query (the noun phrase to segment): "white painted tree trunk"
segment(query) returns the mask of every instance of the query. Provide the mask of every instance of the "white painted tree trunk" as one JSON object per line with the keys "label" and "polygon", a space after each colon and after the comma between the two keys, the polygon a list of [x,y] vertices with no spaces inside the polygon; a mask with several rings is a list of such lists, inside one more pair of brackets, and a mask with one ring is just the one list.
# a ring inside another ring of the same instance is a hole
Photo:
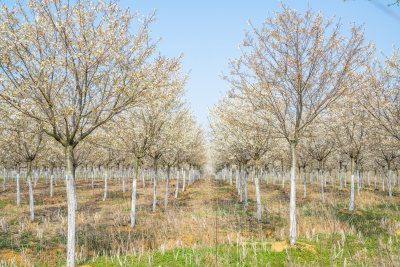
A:
{"label": "white painted tree trunk", "polygon": [[107,197],[107,186],[108,174],[108,170],[105,171],[104,184],[104,190],[103,201],[105,201]]}
{"label": "white painted tree trunk", "polygon": [[68,213],[68,226],[67,249],[67,267],[71,267],[75,266],[75,229],[76,213],[75,215],[76,209],[76,205],[75,172],[74,160],[73,149],[72,145],[65,147],[66,167],[66,189],[67,193]]}
{"label": "white painted tree trunk", "polygon": [[354,210],[354,190],[355,185],[354,168],[355,166],[354,162],[354,158],[351,158],[351,190],[350,201],[349,210],[352,211]]}
{"label": "white painted tree trunk", "polygon": [[122,182],[123,188],[123,192],[124,194],[126,190],[125,189],[125,171],[122,171]]}
{"label": "white painted tree trunk", "polygon": [[360,193],[360,174],[358,169],[356,170],[357,182],[357,195],[361,194]]}
{"label": "white painted tree trunk", "polygon": [[166,182],[165,191],[165,198],[164,205],[166,209],[168,205],[168,196],[169,184],[170,172],[170,168],[168,165],[167,172]]}
{"label": "white painted tree trunk", "polygon": [[247,187],[247,170],[245,167],[244,174],[244,198],[245,196],[244,203],[245,201],[244,206],[245,210],[247,210],[248,206],[248,202]]}
{"label": "white painted tree trunk", "polygon": [[3,172],[3,191],[5,191],[6,187],[6,170],[4,167]]}
{"label": "white painted tree trunk", "polygon": [[296,145],[293,140],[291,143],[290,141],[290,146],[292,159],[291,166],[291,173],[290,178],[291,182],[290,199],[290,234],[289,232],[290,240],[290,244],[293,245],[296,243],[297,236],[296,231],[296,172],[295,174],[296,166]]}
{"label": "white painted tree trunk", "polygon": [[91,175],[91,188],[94,189],[94,183],[95,171],[93,171]]}
{"label": "white painted tree trunk", "polygon": [[344,189],[343,188],[342,183],[342,168],[340,165],[339,178],[340,186],[340,190]]}
{"label": "white painted tree trunk", "polygon": [[324,176],[323,171],[319,170],[318,173],[319,179],[320,179],[321,195],[321,199],[322,203],[325,203],[324,192]]}
{"label": "white painted tree trunk", "polygon": [[53,174],[51,174],[50,179],[50,197],[53,197],[53,178],[54,178]]}
{"label": "white painted tree trunk", "polygon": [[134,228],[135,224],[135,215],[136,197],[136,193],[137,181],[136,177],[133,181],[132,185],[132,189],[131,210],[131,228]]}
{"label": "white painted tree trunk", "polygon": [[183,181],[182,192],[185,192],[186,178],[186,169],[185,171],[182,167],[183,177]]}
{"label": "white painted tree trunk", "polygon": [[142,185],[144,189],[145,187],[145,176],[144,172],[140,173],[142,174]]}
{"label": "white painted tree trunk", "polygon": [[242,185],[242,172],[243,171],[239,170],[239,185],[238,189],[240,198],[240,203],[244,202],[243,201]]}
{"label": "white painted tree trunk", "polygon": [[18,172],[16,179],[16,183],[17,199],[17,205],[19,208],[20,204],[20,175]]}
{"label": "white painted tree trunk", "polygon": [[157,196],[157,187],[158,179],[157,166],[155,166],[155,175],[154,179],[153,194],[153,212],[156,212]]}
{"label": "white painted tree trunk", "polygon": [[239,179],[239,175],[237,167],[235,171],[235,177],[236,181],[235,184],[237,190],[239,187],[239,181],[238,183]]}
{"label": "white painted tree trunk", "polygon": [[31,166],[31,162],[28,162],[27,175],[29,191],[29,198],[30,216],[30,220],[33,221],[34,219],[34,198],[33,193],[32,180],[31,176],[32,176]]}
{"label": "white painted tree trunk", "polygon": [[233,185],[233,181],[232,177],[233,175],[232,170],[231,168],[229,172],[230,186],[232,186]]}
{"label": "white painted tree trunk", "polygon": [[391,175],[391,170],[389,166],[388,173],[388,193],[390,198],[392,198],[392,190]]}
{"label": "white painted tree trunk", "polygon": [[304,170],[303,179],[304,189],[303,198],[306,198],[306,188],[307,190],[306,181],[306,173],[304,169],[303,172]]}
{"label": "white painted tree trunk", "polygon": [[178,196],[179,186],[179,181],[180,173],[178,170],[176,173],[177,179],[175,193],[175,198],[179,197]]}
{"label": "white painted tree trunk", "polygon": [[261,201],[260,194],[259,183],[259,179],[257,175],[255,178],[256,195],[257,203],[257,219],[260,220],[261,220]]}

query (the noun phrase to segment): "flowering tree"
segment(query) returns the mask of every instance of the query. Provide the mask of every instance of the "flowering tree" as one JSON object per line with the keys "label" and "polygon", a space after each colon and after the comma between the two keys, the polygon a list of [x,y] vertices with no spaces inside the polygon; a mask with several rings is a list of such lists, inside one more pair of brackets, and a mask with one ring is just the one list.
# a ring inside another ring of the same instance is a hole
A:
{"label": "flowering tree", "polygon": [[242,55],[237,59],[230,62],[230,76],[225,78],[231,83],[233,93],[240,95],[253,105],[255,110],[263,110],[272,117],[272,125],[281,138],[285,138],[290,146],[291,161],[290,222],[290,243],[294,244],[296,240],[296,185],[295,181],[296,163],[296,147],[304,132],[316,117],[340,97],[347,88],[352,86],[348,81],[350,76],[364,64],[367,58],[368,46],[364,45],[364,37],[360,27],[352,27],[348,37],[341,36],[341,24],[329,20],[325,20],[320,13],[313,13],[310,9],[302,14],[283,5],[282,11],[267,18],[259,30],[251,25],[251,31],[247,33],[242,45]]}
{"label": "flowering tree", "polygon": [[[57,140],[64,148],[67,183],[68,211],[68,233],[67,266],[74,266],[75,248],[75,208],[76,204],[74,154],[74,148],[83,140],[99,127],[121,112],[129,105],[140,102],[146,98],[147,92],[164,81],[164,76],[177,66],[176,61],[171,62],[160,56],[154,58],[152,63],[150,59],[155,50],[155,45],[150,38],[148,27],[154,16],[140,17],[120,8],[114,1],[94,3],[88,0],[71,2],[62,0],[28,0],[25,7],[21,3],[10,9],[3,5],[0,11],[0,97],[16,110],[39,125],[45,133]],[[136,32],[132,34],[129,29],[133,21],[138,19],[141,23]]]}

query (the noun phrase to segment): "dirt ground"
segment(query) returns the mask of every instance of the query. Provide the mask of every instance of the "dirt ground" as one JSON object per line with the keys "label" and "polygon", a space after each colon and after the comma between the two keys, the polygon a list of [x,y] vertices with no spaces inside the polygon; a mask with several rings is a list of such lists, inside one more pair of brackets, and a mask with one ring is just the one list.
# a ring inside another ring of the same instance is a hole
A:
{"label": "dirt ground", "polygon": [[[256,220],[255,189],[251,180],[248,181],[249,208],[245,211],[243,203],[240,203],[236,187],[222,181],[218,181],[209,176],[190,185],[184,193],[180,187],[178,198],[174,198],[176,180],[170,180],[168,207],[164,208],[165,182],[160,181],[157,193],[157,212],[152,212],[153,187],[149,180],[143,188],[142,179],[138,180],[136,216],[136,225],[133,230],[130,226],[131,181],[126,183],[126,193],[122,193],[122,182],[118,179],[111,179],[108,183],[108,198],[103,202],[104,182],[97,179],[93,190],[90,181],[78,180],[77,185],[78,208],[77,213],[77,260],[83,262],[92,257],[103,255],[114,255],[118,253],[133,253],[161,248],[167,250],[179,247],[208,246],[225,243],[236,243],[264,239],[285,240],[288,232],[288,221],[289,183],[285,186],[262,183],[260,187],[263,213],[261,221]],[[35,221],[29,222],[28,188],[25,181],[21,182],[21,206],[17,207],[16,202],[15,181],[8,181],[6,191],[0,193],[0,259],[4,259],[8,262],[22,265],[39,263],[50,266],[62,265],[66,252],[67,207],[64,182],[59,182],[54,188],[54,197],[49,198],[49,186],[41,179],[34,190],[35,206]],[[328,207],[332,207],[345,213],[348,201],[349,187],[343,190],[328,186],[325,191],[326,203],[321,203],[319,186],[316,181],[313,185],[308,185],[308,197],[303,199],[303,185],[297,186],[298,224],[298,235],[305,237],[320,233],[333,234],[342,231],[358,233],[349,223],[340,219]],[[363,208],[389,202],[384,192],[376,192],[370,188],[365,188],[355,201],[357,207]],[[390,203],[400,204],[396,193]]]}

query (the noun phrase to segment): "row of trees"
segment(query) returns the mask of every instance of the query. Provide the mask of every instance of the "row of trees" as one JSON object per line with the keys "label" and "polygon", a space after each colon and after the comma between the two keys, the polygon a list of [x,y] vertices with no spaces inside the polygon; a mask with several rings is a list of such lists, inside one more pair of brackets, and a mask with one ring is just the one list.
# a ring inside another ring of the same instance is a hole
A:
{"label": "row of trees", "polygon": [[[337,170],[341,189],[345,169],[350,171],[351,192],[349,209],[354,210],[354,193],[356,173],[360,170],[373,171],[386,168],[387,175],[388,195],[392,195],[391,169],[398,165],[399,147],[399,125],[400,59],[396,48],[391,57],[386,57],[383,64],[373,58],[374,52],[373,45],[365,41],[362,28],[352,26],[349,32],[343,32],[342,25],[309,10],[302,14],[284,5],[281,11],[266,19],[259,29],[252,25],[241,46],[242,53],[240,57],[229,62],[230,73],[224,77],[231,84],[231,89],[211,111],[212,145],[216,156],[214,164],[217,170],[226,169],[235,166],[239,171],[239,189],[244,178],[244,192],[246,196],[246,174],[251,166],[257,174],[261,170],[267,170],[271,173],[278,173],[276,166],[282,167],[282,174],[286,170],[285,166],[290,166],[290,244],[296,243],[296,176],[304,185],[304,196],[306,193],[306,172],[318,170],[317,177],[321,184],[321,198],[324,202],[324,189],[326,181],[323,170]],[[259,199],[258,174],[255,179],[257,199]],[[286,175],[280,174],[280,179],[284,186]],[[241,170],[246,170],[241,176]],[[311,183],[313,178],[309,176]]]}
{"label": "row of trees", "polygon": [[[183,88],[186,77],[181,74],[180,58],[168,58],[157,53],[157,41],[151,40],[149,27],[155,15],[143,16],[123,9],[114,1],[100,1],[28,0],[11,7],[2,4],[0,11],[0,65],[1,161],[8,168],[25,167],[31,198],[31,215],[33,219],[33,200],[32,173],[33,165],[50,168],[63,165],[68,203],[68,227],[67,266],[74,266],[75,250],[76,172],[77,166],[88,166],[101,165],[107,170],[113,165],[132,166],[136,169],[132,185],[132,226],[134,226],[135,189],[139,167],[144,163],[153,167],[157,178],[158,165],[167,169],[167,187],[171,167],[199,168],[204,162],[204,143],[202,131],[196,124],[183,100]],[[157,179],[153,179],[155,197],[157,188]],[[106,198],[107,171],[104,177]]]}

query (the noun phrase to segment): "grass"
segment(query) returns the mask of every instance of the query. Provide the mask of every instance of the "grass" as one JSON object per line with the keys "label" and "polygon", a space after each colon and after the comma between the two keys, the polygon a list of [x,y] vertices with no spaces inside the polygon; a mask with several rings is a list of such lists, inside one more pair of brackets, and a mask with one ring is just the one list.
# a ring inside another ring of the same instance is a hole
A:
{"label": "grass", "polygon": [[[281,184],[261,184],[262,215],[261,222],[256,219],[255,187],[252,180],[248,178],[248,209],[241,203],[236,188],[224,182],[210,179],[199,181],[190,186],[175,199],[175,180],[170,181],[169,207],[164,208],[165,183],[159,182],[156,214],[152,212],[152,186],[148,180],[144,189],[139,183],[136,211],[137,217],[135,229],[130,229],[130,192],[122,193],[122,183],[111,178],[108,182],[108,195],[106,201],[102,201],[104,182],[95,180],[95,188],[91,189],[91,181],[78,180],[77,243],[77,256],[80,264],[99,266],[119,266],[123,265],[148,266],[214,266],[217,260],[218,266],[286,266],[290,265],[313,266],[341,266],[345,264],[354,266],[397,266],[400,262],[400,245],[398,240],[400,236],[400,201],[398,193],[391,200],[383,192],[366,189],[361,190],[361,194],[355,196],[356,211],[348,212],[348,188],[341,190],[328,184],[325,194],[326,202],[321,204],[319,183],[307,186],[307,199],[302,198],[302,185],[298,186],[297,212],[298,216],[298,242],[296,246],[288,247],[289,205],[289,185],[282,188]],[[14,259],[21,263],[44,266],[65,265],[67,213],[64,182],[55,187],[55,197],[49,198],[49,185],[39,180],[35,189],[35,220],[30,223],[27,187],[21,182],[21,207],[16,207],[13,181],[8,179],[7,190],[0,195],[0,258],[9,262]],[[215,246],[216,237],[218,242],[218,258]]]}
{"label": "grass", "polygon": [[[216,250],[215,246],[208,247],[200,246],[195,246],[191,248],[176,248],[172,250],[165,251],[159,249],[143,253],[136,253],[129,255],[119,255],[95,257],[82,263],[83,264],[93,266],[119,266],[123,265],[142,266],[235,266],[286,266],[290,265],[323,266],[341,266],[345,264],[353,264],[357,266],[373,266],[371,262],[366,258],[355,261],[354,258],[357,254],[357,250],[361,249],[361,240],[357,236],[347,235],[344,238],[340,236],[320,235],[311,240],[298,239],[298,245],[286,248],[281,251],[276,251],[270,250],[274,241],[268,240],[244,241],[237,243],[219,245]],[[376,246],[371,245],[366,247],[369,253],[376,250]],[[333,254],[332,252],[332,242],[333,238],[336,246]]]}

